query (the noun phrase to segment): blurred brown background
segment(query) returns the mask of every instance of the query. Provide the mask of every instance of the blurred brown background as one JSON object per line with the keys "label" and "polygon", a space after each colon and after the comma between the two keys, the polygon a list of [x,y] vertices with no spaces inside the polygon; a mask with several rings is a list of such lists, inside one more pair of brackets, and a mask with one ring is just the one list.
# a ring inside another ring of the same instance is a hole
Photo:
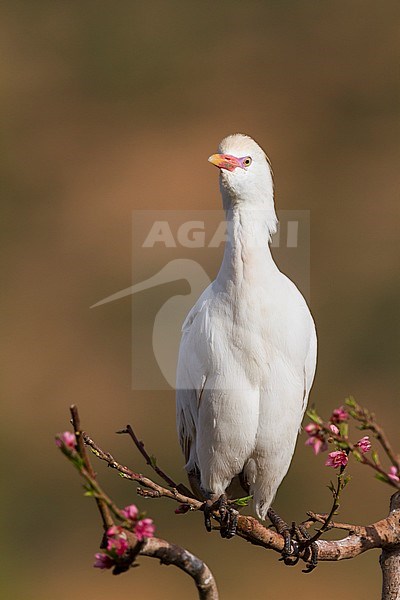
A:
{"label": "blurred brown background", "polygon": [[[175,434],[174,392],[131,392],[131,302],[129,298],[92,311],[90,304],[131,284],[131,214],[133,209],[211,209],[220,204],[216,172],[205,161],[223,136],[236,131],[249,132],[264,146],[274,165],[277,209],[311,209],[311,304],[320,340],[319,364],[312,399],[326,416],[349,394],[376,411],[388,432],[398,443],[399,399],[399,148],[398,45],[399,3],[388,0],[228,2],[48,2],[4,2],[1,15],[3,148],[2,170],[4,307],[3,450],[5,478],[2,536],[3,554],[2,597],[25,600],[107,599],[135,595],[148,599],[197,597],[191,581],[178,571],[143,558],[138,569],[117,578],[90,567],[101,535],[93,501],[84,497],[76,474],[55,448],[53,435],[68,428],[68,404],[78,403],[84,424],[96,440],[126,463],[142,470],[143,462],[127,441],[113,433],[130,421],[168,472],[183,479],[182,461]],[[200,515],[175,516],[172,502],[137,500],[156,521],[158,535],[184,545],[207,561],[218,580],[222,598],[308,598],[316,593],[325,600],[378,598],[380,581],[377,551],[341,564],[322,564],[311,576],[283,566],[274,555],[235,539],[228,543],[203,531]],[[321,457],[314,458],[301,437],[290,472],[279,491],[274,507],[289,519],[302,520],[307,509],[327,510],[329,474]],[[357,465],[350,466],[354,479],[342,501],[341,519],[365,524],[386,515],[390,490]],[[108,491],[123,505],[136,500],[135,487],[97,465]]]}

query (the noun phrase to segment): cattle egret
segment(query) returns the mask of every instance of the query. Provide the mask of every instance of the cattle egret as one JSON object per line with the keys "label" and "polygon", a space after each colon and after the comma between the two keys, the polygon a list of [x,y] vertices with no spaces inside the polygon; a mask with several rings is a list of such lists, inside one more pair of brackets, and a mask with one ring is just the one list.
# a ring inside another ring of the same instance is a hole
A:
{"label": "cattle egret", "polygon": [[204,291],[183,323],[177,373],[177,424],[180,443],[186,459],[186,469],[194,492],[209,501],[241,495],[238,484],[253,496],[255,511],[259,518],[265,519],[277,490],[289,467],[315,373],[317,348],[315,326],[306,302],[297,288],[276,266],[269,247],[271,236],[276,230],[277,220],[274,206],[272,173],[265,153],[255,141],[246,135],[236,134],[227,137],[221,142],[217,153],[207,159],[220,171],[220,188],[227,221],[227,237],[222,264],[215,280]]}

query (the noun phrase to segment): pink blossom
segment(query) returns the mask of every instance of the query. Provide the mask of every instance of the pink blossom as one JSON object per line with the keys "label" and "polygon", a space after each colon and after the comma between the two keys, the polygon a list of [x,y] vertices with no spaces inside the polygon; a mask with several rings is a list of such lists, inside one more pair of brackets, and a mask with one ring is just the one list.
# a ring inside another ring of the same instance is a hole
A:
{"label": "pink blossom", "polygon": [[138,517],[139,512],[137,507],[133,504],[127,506],[121,511],[125,518],[128,520],[136,521]]}
{"label": "pink blossom", "polygon": [[330,424],[329,426],[329,430],[333,433],[337,435],[339,434],[339,430],[337,426],[333,424]]}
{"label": "pink blossom", "polygon": [[117,556],[121,556],[125,553],[129,546],[128,542],[124,534],[113,538],[109,538],[107,544],[107,550],[110,552],[116,552]]}
{"label": "pink blossom", "polygon": [[329,453],[328,458],[325,463],[325,466],[330,466],[334,468],[340,467],[342,466],[346,466],[348,462],[348,458],[347,454],[343,451],[341,450],[337,450],[339,451],[334,451]]}
{"label": "pink blossom", "polygon": [[115,552],[118,556],[122,556],[125,553],[129,546],[127,539],[122,527],[114,525],[107,530],[106,534],[108,538],[107,545],[107,550],[110,552]]}
{"label": "pink blossom", "polygon": [[146,518],[137,522],[135,529],[135,533],[138,540],[141,541],[145,538],[153,537],[155,531],[155,527],[153,523],[152,519]]}
{"label": "pink blossom", "polygon": [[315,455],[319,454],[319,452],[326,451],[328,446],[327,445],[326,441],[322,438],[318,436],[311,436],[306,440],[305,445],[311,446],[313,450]]}
{"label": "pink blossom", "polygon": [[339,423],[347,421],[349,417],[349,415],[346,410],[342,405],[340,408],[334,409],[334,410],[331,416],[330,421],[333,423],[339,424]]}
{"label": "pink blossom", "polygon": [[96,561],[95,562],[93,566],[93,567],[103,569],[109,569],[113,567],[115,563],[113,559],[108,555],[103,553],[96,553],[95,556]]}
{"label": "pink blossom", "polygon": [[327,449],[327,444],[324,438],[321,428],[318,424],[314,423],[309,423],[304,429],[309,437],[304,444],[312,447],[316,456],[320,452]]}
{"label": "pink blossom", "polygon": [[391,466],[389,470],[388,477],[391,481],[396,482],[400,482],[400,480],[397,468],[395,466]]}
{"label": "pink blossom", "polygon": [[107,530],[106,535],[109,537],[114,537],[119,535],[123,532],[123,528],[120,526],[113,525]]}
{"label": "pink blossom", "polygon": [[356,446],[360,448],[361,452],[364,453],[368,452],[371,448],[371,443],[369,440],[369,436],[365,436],[357,442]]}
{"label": "pink blossom", "polygon": [[304,429],[309,436],[315,436],[321,429],[321,427],[317,424],[313,422],[314,423],[309,423]]}
{"label": "pink blossom", "polygon": [[56,439],[56,444],[59,448],[63,445],[70,449],[75,450],[76,446],[76,439],[74,434],[68,431],[65,431],[65,432],[57,434]]}

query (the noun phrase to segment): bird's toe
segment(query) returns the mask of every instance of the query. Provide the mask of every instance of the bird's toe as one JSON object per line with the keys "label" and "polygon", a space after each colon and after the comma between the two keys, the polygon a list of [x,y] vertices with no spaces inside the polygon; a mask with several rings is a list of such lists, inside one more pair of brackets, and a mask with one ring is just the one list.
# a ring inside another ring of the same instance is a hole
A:
{"label": "bird's toe", "polygon": [[219,512],[220,531],[221,537],[228,539],[232,538],[236,534],[239,512],[229,505],[229,504],[226,494],[222,494],[216,501],[208,500],[204,503],[203,508],[205,524],[206,530],[210,532],[212,529],[212,525],[211,520],[214,512]]}
{"label": "bird's toe", "polygon": [[205,527],[208,532],[211,532],[212,528],[211,518],[212,518],[213,507],[214,503],[210,500],[206,500],[208,501],[205,501],[203,507],[204,519]]}
{"label": "bird's toe", "polygon": [[296,557],[297,551],[297,544],[293,543],[293,529],[289,527],[287,523],[271,508],[267,512],[268,517],[278,533],[282,535],[284,539],[284,547],[282,553],[283,557],[287,557],[292,556]]}
{"label": "bird's toe", "polygon": [[221,527],[220,531],[222,537],[229,539],[235,536],[237,528],[238,519],[239,515],[238,511],[233,508],[228,506],[225,512],[225,516],[223,520],[221,520]]}

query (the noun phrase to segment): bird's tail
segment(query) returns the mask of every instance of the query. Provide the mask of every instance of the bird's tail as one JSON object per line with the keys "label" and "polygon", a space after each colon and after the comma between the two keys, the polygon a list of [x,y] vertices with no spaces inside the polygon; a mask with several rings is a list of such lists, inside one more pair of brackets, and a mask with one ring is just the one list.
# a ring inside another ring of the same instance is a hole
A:
{"label": "bird's tail", "polygon": [[250,459],[246,464],[244,470],[244,477],[250,488],[250,493],[253,497],[254,508],[257,515],[260,519],[265,520],[267,512],[271,505],[280,482],[267,477],[262,477],[257,469],[256,461],[254,459]]}

